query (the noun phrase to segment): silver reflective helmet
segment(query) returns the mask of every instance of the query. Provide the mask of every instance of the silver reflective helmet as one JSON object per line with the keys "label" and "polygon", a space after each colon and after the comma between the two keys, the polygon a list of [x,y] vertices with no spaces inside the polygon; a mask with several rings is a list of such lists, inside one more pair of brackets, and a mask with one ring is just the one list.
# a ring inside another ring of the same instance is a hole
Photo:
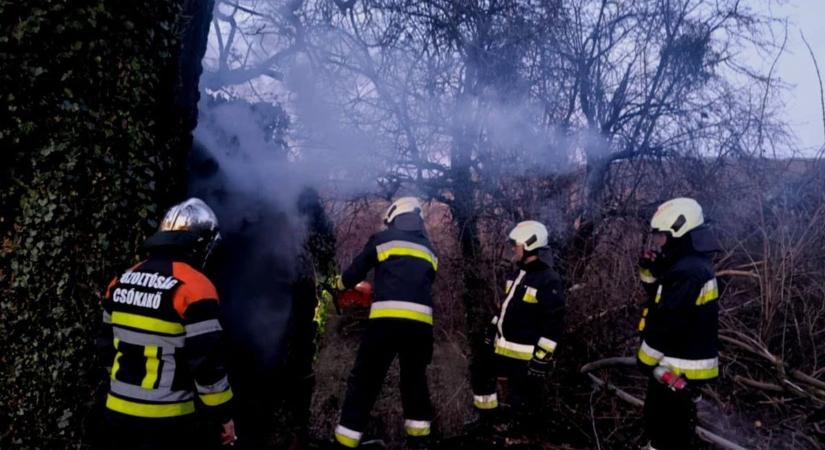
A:
{"label": "silver reflective helmet", "polygon": [[192,198],[171,207],[164,216],[157,232],[144,243],[145,248],[179,248],[191,258],[204,265],[220,239],[217,215],[207,204],[198,198]]}
{"label": "silver reflective helmet", "polygon": [[204,202],[197,198],[191,198],[170,208],[165,215],[159,227],[159,231],[170,231],[217,232],[218,228],[218,220],[213,210]]}

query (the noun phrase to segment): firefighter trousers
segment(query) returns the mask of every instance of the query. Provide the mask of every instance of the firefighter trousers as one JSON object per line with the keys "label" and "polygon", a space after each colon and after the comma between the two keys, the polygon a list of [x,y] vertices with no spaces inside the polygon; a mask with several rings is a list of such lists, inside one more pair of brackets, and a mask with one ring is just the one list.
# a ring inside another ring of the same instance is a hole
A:
{"label": "firefighter trousers", "polygon": [[538,426],[537,420],[541,417],[541,410],[544,394],[544,384],[542,380],[527,375],[527,368],[528,362],[496,354],[491,346],[479,350],[474,356],[471,367],[471,381],[474,397],[474,406],[481,412],[486,412],[498,408],[498,378],[506,378],[506,388],[507,400],[516,426],[524,427],[526,431],[530,431],[531,427]]}
{"label": "firefighter trousers", "polygon": [[194,415],[162,419],[147,419],[128,416],[113,411],[105,410],[105,421],[107,426],[108,442],[102,447],[108,450],[178,450],[192,448],[208,450],[221,448],[220,443],[220,430],[218,425],[207,426],[197,422]]}
{"label": "firefighter trousers", "polygon": [[429,435],[433,411],[427,382],[426,369],[432,359],[433,341],[432,325],[411,320],[382,318],[369,320],[353,369],[349,378],[347,391],[342,410],[340,423],[335,432],[336,440],[346,447],[356,447],[368,422],[370,411],[380,390],[387,372],[394,359],[398,355],[400,366],[400,385],[406,432],[409,436],[420,437]]}
{"label": "firefighter trousers", "polygon": [[649,382],[644,407],[644,417],[646,430],[652,447],[658,450],[686,450],[695,448],[695,429],[697,420],[695,403],[690,389],[675,392],[669,389],[664,385],[651,378]]}

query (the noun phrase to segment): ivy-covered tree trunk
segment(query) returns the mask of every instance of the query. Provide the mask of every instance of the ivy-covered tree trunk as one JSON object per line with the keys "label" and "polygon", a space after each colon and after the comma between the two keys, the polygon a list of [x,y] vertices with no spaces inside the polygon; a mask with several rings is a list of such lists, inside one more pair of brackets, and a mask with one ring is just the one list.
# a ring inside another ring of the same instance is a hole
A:
{"label": "ivy-covered tree trunk", "polygon": [[[13,2],[0,0],[0,20],[5,31],[0,39],[0,96],[5,120],[0,123],[0,146],[3,150],[0,178],[0,343],[3,349],[0,394],[0,448],[81,448],[89,442],[80,433],[94,401],[94,387],[105,382],[105,372],[95,359],[92,341],[100,321],[99,298],[108,280],[136,259],[140,242],[156,227],[159,213],[185,191],[185,153],[190,149],[192,117],[185,117],[175,94],[197,79],[198,69],[184,78],[181,39],[194,22],[181,12],[197,3],[208,23],[212,3],[177,0],[151,3],[109,2],[98,0]],[[184,103],[194,107],[191,94]],[[201,60],[193,52],[188,59]]]}

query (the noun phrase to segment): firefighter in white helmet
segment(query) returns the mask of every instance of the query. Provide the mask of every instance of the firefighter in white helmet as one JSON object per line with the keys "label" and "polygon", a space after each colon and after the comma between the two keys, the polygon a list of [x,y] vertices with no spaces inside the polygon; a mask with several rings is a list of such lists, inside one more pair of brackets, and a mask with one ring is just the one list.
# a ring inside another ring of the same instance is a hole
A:
{"label": "firefighter in white helmet", "polygon": [[492,320],[484,348],[475,355],[471,370],[474,405],[480,416],[479,424],[483,426],[490,425],[496,416],[499,404],[497,393],[497,377],[508,378],[508,399],[513,411],[513,425],[527,432],[535,431],[537,413],[542,401],[542,392],[547,377],[553,366],[553,358],[563,331],[564,302],[562,281],[552,267],[552,258],[548,246],[548,232],[544,225],[536,221],[525,221],[520,223],[510,232],[509,237],[517,267],[512,277],[506,281],[498,314]]}
{"label": "firefighter in white helmet", "polygon": [[697,387],[718,377],[718,302],[719,294],[712,259],[713,253],[719,250],[716,240],[705,223],[702,207],[694,200],[689,198],[675,198],[660,205],[651,219],[651,247],[645,250],[640,261],[640,278],[648,295],[638,327],[642,340],[637,356],[640,367],[650,375],[644,410],[645,423],[651,449],[665,450],[694,448],[696,417],[695,398],[698,394]]}
{"label": "firefighter in white helmet", "polygon": [[387,210],[383,218],[386,229],[372,236],[362,251],[342,274],[340,289],[353,289],[364,279],[370,270],[375,270],[374,300],[370,308],[369,321],[349,381],[339,423],[335,430],[336,446],[353,449],[359,445],[369,417],[369,413],[376,399],[390,365],[397,355],[400,365],[401,395],[409,446],[421,448],[428,446],[433,410],[427,385],[426,368],[431,361],[433,346],[433,316],[431,287],[438,267],[438,260],[425,230],[422,205],[415,197],[404,197],[396,200]]}

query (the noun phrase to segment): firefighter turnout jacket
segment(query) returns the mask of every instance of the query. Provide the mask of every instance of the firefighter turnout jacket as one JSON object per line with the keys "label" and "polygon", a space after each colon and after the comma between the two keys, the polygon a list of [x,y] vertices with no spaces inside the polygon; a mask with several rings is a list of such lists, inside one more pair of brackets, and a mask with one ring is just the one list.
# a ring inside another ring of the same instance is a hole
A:
{"label": "firefighter turnout jacket", "polygon": [[492,320],[498,330],[494,345],[496,354],[515,359],[527,361],[535,356],[539,359],[543,359],[555,351],[563,330],[564,301],[562,281],[545,259],[540,258],[520,266],[513,278],[507,280],[504,291],[505,296],[499,315]]}
{"label": "firefighter turnout jacket", "polygon": [[527,376],[528,362],[532,359],[547,361],[553,357],[563,330],[564,309],[563,284],[560,278],[551,267],[551,257],[547,251],[540,251],[540,258],[519,266],[519,270],[504,285],[504,300],[501,305],[499,314],[493,318],[492,325],[497,329],[492,349],[485,348],[474,357],[471,369],[474,407],[479,410],[493,410],[499,407],[496,382],[497,377],[504,376],[511,380],[510,394],[512,406],[522,403],[526,406],[540,401],[540,387]]}
{"label": "firefighter turnout jacket", "polygon": [[409,439],[426,439],[431,431],[431,422],[434,415],[429,393],[426,370],[431,361],[433,345],[432,285],[438,266],[438,260],[427,237],[423,222],[418,214],[406,213],[396,217],[388,228],[372,236],[362,251],[342,274],[343,287],[351,288],[363,280],[371,268],[375,270],[374,301],[371,306],[369,320],[350,376],[339,423],[333,432],[339,448],[357,448],[369,419],[369,413],[378,395],[392,361],[398,356],[401,376],[401,399],[405,420],[405,430]]}
{"label": "firefighter turnout jacket", "polygon": [[368,241],[361,253],[357,255],[350,267],[342,275],[342,282],[346,288],[351,288],[364,279],[369,271],[375,267],[374,299],[370,311],[369,319],[387,318],[406,319],[426,323],[432,325],[433,321],[431,286],[438,268],[438,259],[423,227],[406,230],[390,225],[388,228],[373,235]]}
{"label": "firefighter turnout jacket", "polygon": [[658,271],[643,267],[640,271],[640,277],[648,297],[638,327],[642,337],[642,343],[637,355],[639,363],[644,367],[652,369],[660,365],[668,368],[674,373],[694,381],[709,380],[718,377],[718,304],[719,292],[710,253],[703,253],[690,250],[676,258],[673,263]]}
{"label": "firefighter turnout jacket", "polygon": [[218,298],[215,288],[206,276],[185,262],[162,256],[151,256],[111,281],[103,301],[103,342],[98,343],[105,357],[110,363],[110,390],[105,404],[109,410],[128,416],[147,419],[175,418],[192,414],[196,409],[196,399],[207,416],[223,423],[230,419],[229,406],[233,395],[220,351],[222,329],[218,319]]}

